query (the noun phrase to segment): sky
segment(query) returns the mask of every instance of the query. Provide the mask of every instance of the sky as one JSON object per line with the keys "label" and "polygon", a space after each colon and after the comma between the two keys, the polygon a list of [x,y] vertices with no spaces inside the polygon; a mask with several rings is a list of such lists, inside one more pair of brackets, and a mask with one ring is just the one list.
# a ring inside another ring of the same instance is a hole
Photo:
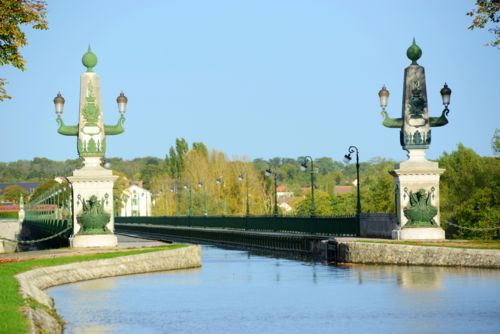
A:
{"label": "sky", "polygon": [[410,64],[405,52],[414,38],[424,53],[418,63],[426,68],[429,116],[440,116],[443,108],[439,91],[446,81],[452,91],[448,126],[435,129],[426,158],[435,159],[445,152],[451,153],[460,142],[484,156],[492,156],[491,141],[495,129],[500,127],[500,50],[483,46],[494,37],[486,30],[468,30],[471,18],[464,14],[474,8],[474,0],[424,1],[336,1],[332,0],[164,1],[52,1],[48,0],[49,31],[25,29],[29,44],[21,50],[27,63],[24,73],[8,65],[0,68],[0,77],[8,79],[7,91],[13,98],[0,103],[0,161],[7,162],[38,157],[60,160],[77,158],[76,138],[58,135],[53,99],[59,90],[66,100],[63,117],[66,125],[77,125],[80,75],[85,71],[80,59],[90,45],[99,59],[94,71],[100,75],[105,124],[115,124],[118,118],[116,99],[122,89],[129,100],[124,134],[108,138],[107,156],[128,159],[147,156],[164,157],[177,138],[183,137],[190,143],[202,141],[209,148],[226,152],[229,158],[261,158],[310,156],[314,158],[327,157],[340,161],[350,145],[358,146],[362,162],[378,157],[401,161],[407,158],[399,143],[399,130],[382,127],[378,92],[384,83],[390,91],[388,111],[391,117],[401,117],[404,68]]}

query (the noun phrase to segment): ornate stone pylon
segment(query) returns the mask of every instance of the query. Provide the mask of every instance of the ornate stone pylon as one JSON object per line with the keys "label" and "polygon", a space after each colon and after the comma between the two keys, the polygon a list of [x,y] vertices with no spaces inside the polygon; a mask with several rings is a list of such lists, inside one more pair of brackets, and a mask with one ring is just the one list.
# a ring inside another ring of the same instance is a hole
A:
{"label": "ornate stone pylon", "polygon": [[400,128],[400,144],[408,153],[408,160],[397,165],[395,169],[388,172],[393,176],[396,189],[396,203],[399,228],[392,231],[392,238],[404,240],[436,240],[445,239],[445,232],[440,226],[440,213],[439,182],[440,176],[445,170],[438,167],[438,163],[426,160],[425,153],[431,142],[431,128],[443,126],[448,123],[447,116],[449,112],[448,108],[451,91],[446,84],[441,92],[445,108],[440,117],[429,117],[424,66],[420,66],[416,61],[422,56],[422,52],[413,39],[413,44],[407,49],[407,56],[413,62],[405,69],[402,114],[402,118],[389,118],[386,110],[389,93],[384,86],[379,93],[384,120],[383,125],[390,128]]}
{"label": "ornate stone pylon", "polygon": [[101,167],[106,149],[106,135],[118,135],[124,131],[125,114],[127,99],[122,92],[117,100],[120,117],[116,125],[104,125],[102,104],[100,98],[100,79],[98,74],[91,70],[97,65],[97,56],[91,51],[90,46],[82,58],[83,65],[87,68],[87,72],[81,74],[80,81],[79,125],[74,126],[66,126],[63,121],[61,115],[63,111],[64,99],[59,92],[54,101],[56,107],[57,121],[59,125],[58,132],[63,135],[70,136],[77,136],[77,149],[80,157],[84,163],[84,167],[73,172],[73,176],[68,177],[72,185],[73,191],[73,234],[70,240],[71,247],[108,247],[117,245],[117,239],[114,233],[113,185],[117,177],[112,175],[112,171]]}

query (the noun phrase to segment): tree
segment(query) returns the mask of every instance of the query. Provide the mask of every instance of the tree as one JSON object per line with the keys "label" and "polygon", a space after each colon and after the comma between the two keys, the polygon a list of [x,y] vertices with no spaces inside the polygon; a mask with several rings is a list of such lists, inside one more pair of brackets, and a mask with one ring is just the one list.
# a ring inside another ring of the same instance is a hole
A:
{"label": "tree", "polygon": [[[499,12],[500,6],[500,0],[476,0],[476,9],[470,11],[465,14],[472,17],[472,24],[467,28],[472,30],[476,28],[484,29],[489,23],[500,23],[500,16]],[[495,38],[490,42],[486,43],[486,47],[488,44],[500,49],[500,27],[496,26],[487,30],[494,34]]]}
{"label": "tree", "polygon": [[184,157],[185,153],[189,150],[189,146],[187,142],[184,138],[176,138],[175,149],[172,145],[169,150],[169,154],[165,157],[165,162],[167,165],[168,172],[171,177],[180,179],[184,170]]}
{"label": "tree", "polygon": [[[44,30],[48,29],[48,24],[45,18],[47,13],[46,9],[47,5],[45,1],[35,0],[2,0],[0,3],[0,66],[10,64],[24,72],[26,62],[19,51],[20,48],[28,44],[25,34],[21,29],[21,25],[30,25],[34,29],[40,29]],[[0,77],[0,101],[11,98],[7,93],[5,88],[6,80]]]}
{"label": "tree", "polygon": [[492,147],[494,155],[500,155],[500,129],[496,129],[493,136],[492,141]]}
{"label": "tree", "polygon": [[193,142],[192,147],[193,150],[200,153],[201,154],[207,159],[208,157],[208,150],[204,143],[202,142]]}
{"label": "tree", "polygon": [[25,201],[28,194],[26,190],[23,188],[17,185],[12,185],[5,188],[3,194],[6,201],[19,203],[19,200],[21,196],[22,195]]}
{"label": "tree", "polygon": [[113,193],[114,215],[118,215],[123,207],[123,202],[127,200],[127,198],[123,198],[122,199],[124,190],[126,190],[129,186],[129,182],[127,178],[124,173],[114,170],[112,172],[114,176],[118,176],[117,180],[114,182],[113,189]]}
{"label": "tree", "polygon": [[500,159],[491,157],[481,157],[472,150],[459,144],[458,149],[450,154],[444,153],[439,162],[440,166],[446,170],[441,179],[440,189],[441,219],[442,225],[450,236],[462,238],[478,238],[485,239],[498,238],[498,225],[500,213],[499,204],[500,199],[498,195],[500,188]]}

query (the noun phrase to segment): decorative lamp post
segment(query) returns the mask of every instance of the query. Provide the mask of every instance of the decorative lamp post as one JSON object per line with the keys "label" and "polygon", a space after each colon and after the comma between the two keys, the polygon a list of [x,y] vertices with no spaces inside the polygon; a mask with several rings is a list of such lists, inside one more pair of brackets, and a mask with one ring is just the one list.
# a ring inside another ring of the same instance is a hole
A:
{"label": "decorative lamp post", "polygon": [[245,171],[245,175],[241,174],[237,177],[240,182],[245,181],[246,199],[245,198],[246,204],[245,211],[244,211],[246,216],[248,216],[250,215],[249,196],[248,175],[247,171],[246,173]]}
{"label": "decorative lamp post", "polygon": [[228,210],[227,195],[225,189],[225,184],[223,174],[221,177],[216,179],[216,183],[217,185],[221,185],[224,197],[224,216],[227,216],[228,214]]}
{"label": "decorative lamp post", "polygon": [[208,196],[206,188],[204,186],[204,182],[200,182],[202,181],[198,182],[198,187],[200,188],[204,188],[204,194],[205,208],[204,215],[207,216],[208,216]]}
{"label": "decorative lamp post", "polygon": [[192,214],[192,192],[191,181],[188,186],[183,186],[185,187],[183,188],[188,190],[188,216],[190,217]]}
{"label": "decorative lamp post", "polygon": [[351,154],[356,153],[356,162],[357,182],[357,197],[356,214],[359,222],[360,214],[361,214],[360,193],[360,186],[359,169],[360,165],[359,164],[359,151],[357,147],[355,146],[351,146],[348,148],[348,152],[349,153],[344,156],[346,164],[347,162],[348,164],[351,160]]}
{"label": "decorative lamp post", "polygon": [[440,92],[444,108],[440,117],[429,117],[428,103],[424,68],[416,62],[422,56],[422,51],[413,38],[413,42],[407,51],[407,56],[412,62],[405,70],[404,80],[402,114],[402,118],[389,118],[387,111],[389,92],[384,85],[379,92],[381,111],[384,126],[390,128],[400,128],[400,143],[403,149],[408,152],[408,160],[401,163],[389,172],[394,178],[396,189],[396,207],[399,227],[391,232],[394,239],[415,239],[440,240],[445,238],[445,233],[440,227],[439,194],[439,179],[444,170],[439,168],[437,162],[425,160],[425,151],[431,143],[431,128],[444,126],[448,123],[448,119],[451,90],[446,83]]}
{"label": "decorative lamp post", "polygon": [[270,166],[269,168],[265,170],[265,176],[269,176],[274,175],[274,199],[273,216],[276,217],[278,216],[278,211],[277,192],[277,174],[276,170],[272,170]]}
{"label": "decorative lamp post", "polygon": [[180,215],[179,210],[179,201],[178,190],[176,185],[175,182],[173,186],[170,190],[173,194],[173,195],[175,202],[175,216],[179,216]]}
{"label": "decorative lamp post", "polygon": [[308,168],[307,161],[308,158],[310,160],[311,166],[310,170],[311,180],[311,194],[312,202],[310,214],[311,217],[315,217],[316,215],[315,195],[314,190],[315,186],[314,165],[313,160],[311,156],[305,156],[305,159],[303,163],[301,163],[300,169],[305,172]]}
{"label": "decorative lamp post", "polygon": [[113,201],[109,199],[113,192],[113,185],[117,177],[112,175],[112,171],[102,167],[107,145],[106,137],[110,135],[117,135],[124,132],[124,125],[128,99],[122,92],[117,99],[118,110],[120,117],[115,125],[104,125],[103,110],[100,95],[100,76],[92,70],[97,64],[97,57],[89,46],[88,51],[82,56],[82,62],[87,71],[80,76],[79,124],[70,126],[65,125],[62,116],[64,109],[65,99],[59,92],[53,100],[57,117],[58,133],[67,136],[77,136],[77,151],[84,163],[84,167],[73,172],[73,176],[69,177],[74,194],[73,198],[73,234],[70,240],[71,247],[83,247],[116,246],[117,240],[114,234],[114,218]]}

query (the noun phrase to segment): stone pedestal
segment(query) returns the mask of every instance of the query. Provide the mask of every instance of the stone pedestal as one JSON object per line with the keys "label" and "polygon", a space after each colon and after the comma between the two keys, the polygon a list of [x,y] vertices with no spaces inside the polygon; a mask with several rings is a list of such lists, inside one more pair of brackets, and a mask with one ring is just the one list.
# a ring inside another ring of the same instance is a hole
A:
{"label": "stone pedestal", "polygon": [[[396,195],[397,215],[399,224],[399,228],[392,231],[392,238],[403,240],[441,240],[445,239],[445,235],[444,231],[440,226],[440,212],[439,183],[440,175],[446,170],[438,168],[438,163],[426,160],[425,153],[423,149],[408,150],[408,160],[398,165],[396,169],[388,172],[394,177],[396,188]],[[422,212],[423,216],[428,216],[424,221],[411,221],[410,217],[415,215],[416,211]],[[436,211],[434,215],[428,213]]]}
{"label": "stone pedestal", "polygon": [[[72,182],[73,194],[73,206],[74,210],[73,219],[73,235],[70,239],[70,243],[71,247],[112,247],[117,245],[117,239],[114,233],[113,192],[113,185],[117,177],[112,175],[112,171],[104,168],[100,166],[101,158],[97,157],[86,157],[84,161],[84,167],[73,172],[73,176],[67,178]],[[110,219],[106,226],[111,233],[109,234],[79,234],[81,227],[78,223],[77,218],[83,211],[83,202],[89,200],[92,195],[95,195],[99,201],[103,200],[104,206],[104,211],[110,215]]]}

